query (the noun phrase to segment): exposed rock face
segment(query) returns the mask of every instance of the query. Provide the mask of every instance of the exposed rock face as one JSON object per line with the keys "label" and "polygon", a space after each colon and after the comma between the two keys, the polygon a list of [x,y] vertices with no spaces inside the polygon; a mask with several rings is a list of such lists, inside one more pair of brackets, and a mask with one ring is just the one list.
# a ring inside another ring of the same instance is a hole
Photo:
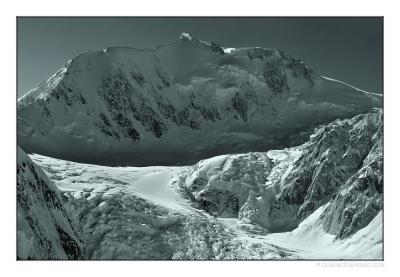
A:
{"label": "exposed rock face", "polygon": [[68,212],[65,208],[58,190],[53,183],[38,166],[34,164],[28,156],[18,147],[17,180],[17,187],[18,221],[17,232],[18,238],[17,255],[18,259],[79,259],[83,257],[82,247],[83,243],[80,238],[79,231]]}
{"label": "exposed rock face", "polygon": [[189,163],[220,154],[276,149],[304,142],[310,133],[310,126],[329,122],[335,119],[348,117],[381,105],[381,97],[355,89],[345,84],[321,77],[300,60],[292,57],[283,51],[260,48],[246,48],[226,50],[215,43],[207,43],[183,34],[178,41],[149,50],[118,47],[82,54],[70,61],[48,80],[30,91],[18,101],[18,137],[20,145],[27,151],[70,160],[116,165],[128,164],[136,165]]}
{"label": "exposed rock face", "polygon": [[352,176],[345,183],[339,190],[331,201],[327,209],[322,216],[324,223],[325,230],[336,235],[340,238],[347,237],[355,233],[359,229],[365,227],[383,208],[383,151],[382,146],[383,140],[382,121],[379,117],[379,130],[371,137],[370,145],[373,145],[366,158],[363,160],[361,168]]}
{"label": "exposed rock face", "polygon": [[[363,162],[367,159],[369,155],[376,155],[379,151],[376,144],[382,142],[382,112],[378,112],[365,115],[360,115],[348,120],[337,120],[325,127],[320,128],[311,138],[305,146],[301,156],[293,163],[293,168],[285,179],[285,183],[281,191],[277,197],[275,204],[279,206],[283,203],[296,206],[300,206],[295,219],[296,224],[304,219],[317,208],[328,201],[339,189],[343,185],[348,181],[354,180],[354,176],[363,166]],[[378,172],[379,175],[382,176],[382,172]]]}
{"label": "exposed rock face", "polygon": [[222,156],[200,162],[182,175],[179,182],[182,189],[197,206],[216,216],[238,217],[243,224],[258,225],[272,232],[291,230],[321,206],[330,203],[321,216],[326,231],[340,238],[348,237],[368,224],[382,209],[383,176],[382,167],[382,111],[378,110],[368,114],[364,114],[345,120],[337,120],[325,126],[318,128],[307,143],[295,148],[258,153]]}
{"label": "exposed rock face", "polygon": [[273,165],[272,161],[263,153],[252,153],[248,154],[226,155],[206,160],[200,162],[192,168],[181,177],[181,187],[189,198],[195,202],[197,207],[203,209],[216,216],[229,217],[238,217],[239,209],[247,201],[250,190],[255,190],[259,191],[259,187],[266,182]]}

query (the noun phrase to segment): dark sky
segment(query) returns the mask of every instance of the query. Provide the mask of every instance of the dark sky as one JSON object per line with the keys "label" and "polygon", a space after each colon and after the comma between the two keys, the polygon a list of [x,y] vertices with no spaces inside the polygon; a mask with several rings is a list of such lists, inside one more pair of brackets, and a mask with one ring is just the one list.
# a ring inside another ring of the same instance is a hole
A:
{"label": "dark sky", "polygon": [[225,47],[259,46],[269,48],[279,48],[285,50],[293,56],[302,59],[319,74],[340,80],[365,90],[378,93],[382,93],[382,47],[383,37],[382,28],[383,22],[381,18],[18,18],[18,96],[22,95],[41,81],[45,80],[49,77],[68,60],[81,53],[89,50],[105,48],[109,46],[130,46],[138,48],[152,48],[159,44],[169,43],[177,39],[180,33],[186,32],[203,41],[214,41]]}

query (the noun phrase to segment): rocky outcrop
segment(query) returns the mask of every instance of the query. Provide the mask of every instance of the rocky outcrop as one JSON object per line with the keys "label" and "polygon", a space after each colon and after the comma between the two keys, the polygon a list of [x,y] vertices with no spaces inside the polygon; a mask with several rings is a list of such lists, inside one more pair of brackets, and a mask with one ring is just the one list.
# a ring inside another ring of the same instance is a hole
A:
{"label": "rocky outcrop", "polygon": [[365,115],[360,115],[348,120],[337,120],[330,124],[317,130],[308,143],[304,146],[302,154],[293,164],[293,168],[285,180],[285,184],[276,199],[274,205],[279,206],[283,203],[299,207],[295,217],[295,224],[300,222],[320,206],[328,202],[331,197],[340,189],[340,187],[356,174],[362,167],[364,161],[372,151],[376,151],[375,144],[382,140],[382,112],[378,112]]}
{"label": "rocky outcrop", "polygon": [[215,216],[230,217],[238,217],[239,210],[247,200],[250,190],[258,189],[258,185],[265,183],[271,170],[273,163],[262,153],[252,153],[248,154],[228,155],[221,156],[206,160],[200,162],[180,177],[180,188],[184,191],[187,196],[195,202],[196,207],[203,209]]}
{"label": "rocky outcrop", "polygon": [[80,238],[79,229],[76,225],[71,216],[64,206],[62,198],[58,190],[53,183],[39,167],[33,163],[29,157],[18,147],[17,180],[17,234],[18,238],[17,253],[17,258],[23,260],[35,259],[36,260],[71,259],[79,259],[83,258],[83,243]]}
{"label": "rocky outcrop", "polygon": [[379,129],[371,139],[372,148],[369,152],[367,156],[363,161],[360,169],[345,182],[336,193],[321,217],[324,223],[324,229],[328,232],[337,235],[340,239],[354,234],[358,230],[365,227],[383,208],[383,150],[382,127],[381,123]]}

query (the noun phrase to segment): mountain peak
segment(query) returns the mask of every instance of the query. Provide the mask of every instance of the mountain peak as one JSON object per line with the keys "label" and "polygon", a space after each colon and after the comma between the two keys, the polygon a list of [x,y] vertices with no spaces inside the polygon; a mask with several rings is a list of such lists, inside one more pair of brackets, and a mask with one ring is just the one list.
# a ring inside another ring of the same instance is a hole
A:
{"label": "mountain peak", "polygon": [[189,33],[181,33],[179,37],[180,40],[188,41],[192,41],[193,38],[192,37]]}

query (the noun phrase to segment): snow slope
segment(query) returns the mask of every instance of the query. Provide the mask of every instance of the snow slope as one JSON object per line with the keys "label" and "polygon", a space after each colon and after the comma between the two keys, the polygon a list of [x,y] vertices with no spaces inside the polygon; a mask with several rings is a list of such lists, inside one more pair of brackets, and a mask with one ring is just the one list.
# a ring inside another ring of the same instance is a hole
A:
{"label": "snow slope", "polygon": [[382,211],[380,211],[368,224],[353,235],[345,239],[341,240],[336,239],[334,235],[325,232],[320,220],[320,216],[325,210],[329,204],[326,204],[318,209],[308,217],[293,231],[285,233],[276,233],[268,235],[265,239],[268,243],[277,244],[283,247],[301,249],[301,257],[305,259],[383,259]]}
{"label": "snow slope", "polygon": [[194,163],[201,159],[222,154],[277,149],[305,142],[315,124],[326,123],[338,118],[348,117],[382,106],[381,95],[367,93],[335,80],[320,76],[299,59],[294,58],[283,51],[256,47],[244,48],[222,48],[216,43],[203,42],[186,34],[171,44],[158,46],[153,49],[139,49],[124,47],[114,47],[82,54],[74,58],[47,80],[31,90],[18,100],[18,138],[20,146],[27,151],[70,160],[109,165],[170,165]]}

